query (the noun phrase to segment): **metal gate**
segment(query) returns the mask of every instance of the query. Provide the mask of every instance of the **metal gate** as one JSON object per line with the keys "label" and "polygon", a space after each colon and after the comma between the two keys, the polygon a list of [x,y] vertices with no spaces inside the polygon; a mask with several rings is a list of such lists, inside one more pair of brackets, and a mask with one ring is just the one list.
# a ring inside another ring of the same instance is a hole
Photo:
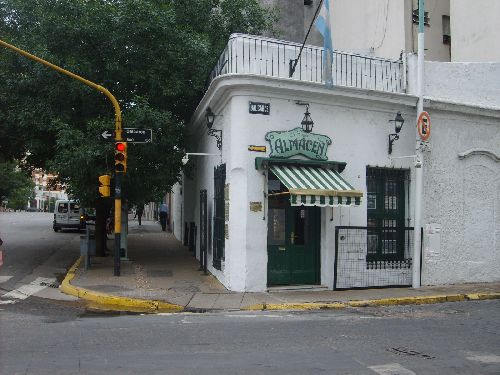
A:
{"label": "metal gate", "polygon": [[334,289],[343,289],[396,286],[411,286],[412,280],[413,228],[409,227],[368,227],[338,226],[335,230],[335,244]]}

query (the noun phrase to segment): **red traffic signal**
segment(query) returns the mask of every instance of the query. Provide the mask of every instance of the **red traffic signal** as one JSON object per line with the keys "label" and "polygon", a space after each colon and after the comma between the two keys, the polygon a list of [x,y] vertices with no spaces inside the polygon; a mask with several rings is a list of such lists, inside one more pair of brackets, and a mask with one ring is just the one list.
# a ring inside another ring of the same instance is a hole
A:
{"label": "red traffic signal", "polygon": [[118,151],[125,151],[126,149],[126,144],[122,142],[117,142],[115,146],[117,152]]}
{"label": "red traffic signal", "polygon": [[119,173],[125,173],[127,168],[127,143],[125,142],[116,142],[115,145],[115,171]]}

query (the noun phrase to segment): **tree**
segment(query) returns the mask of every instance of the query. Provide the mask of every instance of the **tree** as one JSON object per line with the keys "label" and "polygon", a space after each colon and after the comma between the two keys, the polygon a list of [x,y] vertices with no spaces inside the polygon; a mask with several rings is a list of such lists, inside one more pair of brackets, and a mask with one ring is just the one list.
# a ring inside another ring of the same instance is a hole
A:
{"label": "tree", "polygon": [[12,162],[0,163],[0,202],[4,201],[8,202],[8,207],[14,209],[25,209],[29,201],[34,198],[34,184],[30,177],[25,172],[21,170]]}
{"label": "tree", "polygon": [[[204,92],[205,81],[231,32],[259,32],[272,27],[274,14],[260,7],[257,0],[34,0],[0,0],[0,34],[8,42],[105,87],[118,99],[123,111],[123,127],[144,127],[154,129],[154,143],[149,145],[130,145],[129,170],[123,187],[131,203],[146,199],[156,200],[177,181],[182,167],[184,127]],[[104,204],[103,200],[97,200],[97,176],[113,171],[113,146],[99,138],[103,130],[114,130],[112,106],[103,95],[80,83],[4,49],[0,54],[0,158],[23,160],[28,168],[40,167],[57,172],[72,194],[88,207]]]}

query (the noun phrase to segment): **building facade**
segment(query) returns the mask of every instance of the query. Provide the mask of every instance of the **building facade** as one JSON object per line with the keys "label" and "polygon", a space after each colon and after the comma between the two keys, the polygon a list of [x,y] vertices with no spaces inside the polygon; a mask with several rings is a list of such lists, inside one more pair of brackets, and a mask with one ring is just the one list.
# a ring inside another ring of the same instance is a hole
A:
{"label": "building facade", "polygon": [[59,199],[68,199],[68,197],[63,186],[57,182],[57,175],[45,172],[41,169],[35,169],[32,173],[32,179],[35,184],[35,197],[32,202],[28,202],[27,207],[32,210],[53,212],[55,201]]}
{"label": "building facade", "polygon": [[[289,78],[289,61],[295,57],[301,44],[238,34],[232,36],[212,75],[210,84],[189,125],[188,169],[181,184],[175,186],[172,198],[172,225],[175,236],[189,246],[201,263],[229,289],[237,291],[264,291],[273,286],[304,285],[334,289],[412,284],[415,178],[415,169],[422,167],[424,172],[422,215],[422,259],[421,282],[425,285],[499,280],[500,250],[500,107],[499,92],[500,64],[426,62],[425,109],[432,118],[431,137],[420,141],[416,131],[416,56],[403,55],[401,60],[390,60],[336,51],[333,59],[334,89],[325,88],[321,74],[321,47],[307,46],[293,76]],[[423,164],[415,163],[415,144],[423,150]],[[403,117],[403,126],[398,133],[395,125]]]}
{"label": "building facade", "polygon": [[[369,56],[397,59],[403,53],[417,53],[418,17],[418,0],[334,0],[331,5],[331,20],[334,49],[354,52]],[[500,61],[500,32],[497,21],[500,16],[500,3],[495,0],[425,0],[425,22],[426,44],[425,59],[429,61],[456,62],[485,62]],[[263,5],[277,7],[280,11],[281,16],[277,26],[278,37],[292,42],[303,43],[320,0],[261,0]],[[324,43],[321,36],[313,27],[306,43],[312,45],[320,46]]]}

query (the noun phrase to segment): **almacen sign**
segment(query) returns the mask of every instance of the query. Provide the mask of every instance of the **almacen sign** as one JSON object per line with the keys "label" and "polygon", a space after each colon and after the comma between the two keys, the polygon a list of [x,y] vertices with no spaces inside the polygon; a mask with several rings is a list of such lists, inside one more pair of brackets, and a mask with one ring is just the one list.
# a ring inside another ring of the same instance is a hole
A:
{"label": "almacen sign", "polygon": [[300,154],[314,160],[328,160],[327,154],[327,148],[332,142],[328,136],[305,132],[302,128],[298,127],[289,131],[274,131],[268,132],[265,136],[266,141],[268,141],[270,145],[270,157],[281,158],[288,158],[292,156]]}

